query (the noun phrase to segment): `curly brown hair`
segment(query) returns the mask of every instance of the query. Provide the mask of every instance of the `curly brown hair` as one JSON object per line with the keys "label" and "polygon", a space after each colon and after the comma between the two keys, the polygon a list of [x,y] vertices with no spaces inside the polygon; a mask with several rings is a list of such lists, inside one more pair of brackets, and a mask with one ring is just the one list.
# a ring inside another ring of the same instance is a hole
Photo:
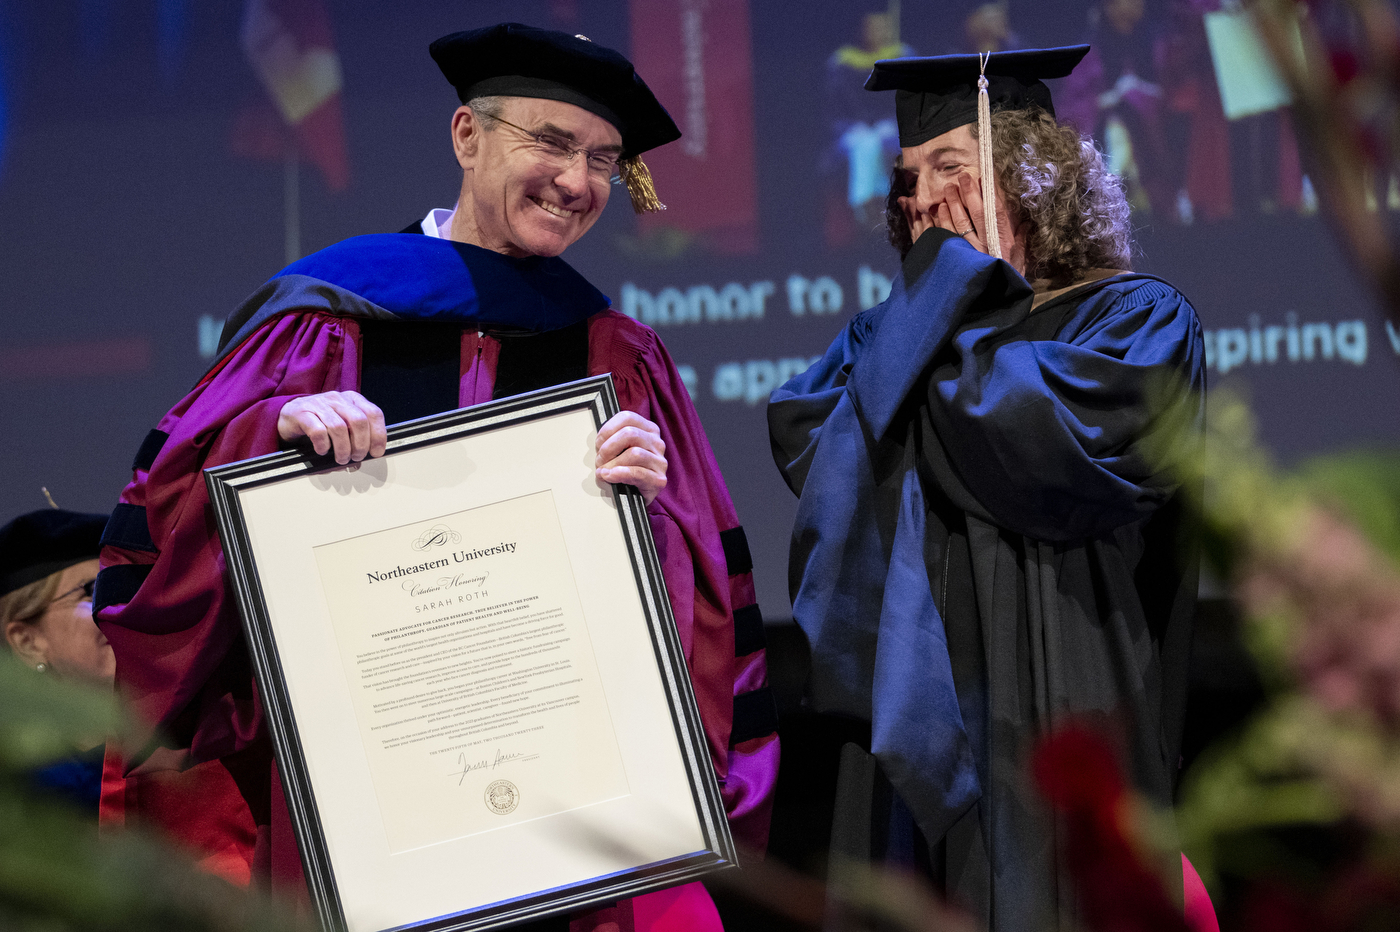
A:
{"label": "curly brown hair", "polygon": [[[1079,274],[1093,268],[1129,269],[1131,257],[1130,209],[1119,179],[1108,170],[1104,158],[1092,141],[1039,108],[993,113],[993,163],[1014,221],[1029,219],[1026,277],[1030,280],[1047,279],[1059,285],[1074,280]],[[897,199],[910,193],[904,186],[904,172],[896,166],[885,208],[888,239],[903,259],[913,245],[907,221]],[[971,124],[972,135],[977,136],[977,124]]]}

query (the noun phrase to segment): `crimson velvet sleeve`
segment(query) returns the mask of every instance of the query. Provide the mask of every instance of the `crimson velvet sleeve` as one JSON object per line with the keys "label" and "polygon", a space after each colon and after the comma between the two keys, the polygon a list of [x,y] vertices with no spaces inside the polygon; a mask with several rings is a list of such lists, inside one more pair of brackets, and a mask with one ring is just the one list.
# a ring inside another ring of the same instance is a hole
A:
{"label": "crimson velvet sleeve", "polygon": [[163,735],[165,746],[187,752],[196,762],[223,757],[248,747],[261,731],[261,714],[245,652],[236,605],[224,584],[224,560],[201,472],[205,468],[277,451],[279,442],[276,424],[282,407],[297,396],[358,387],[356,325],[353,320],[315,313],[281,315],[251,336],[162,419],[138,454],[133,476],[106,531],[95,600],[95,617],[117,653],[120,692],[144,721]]}

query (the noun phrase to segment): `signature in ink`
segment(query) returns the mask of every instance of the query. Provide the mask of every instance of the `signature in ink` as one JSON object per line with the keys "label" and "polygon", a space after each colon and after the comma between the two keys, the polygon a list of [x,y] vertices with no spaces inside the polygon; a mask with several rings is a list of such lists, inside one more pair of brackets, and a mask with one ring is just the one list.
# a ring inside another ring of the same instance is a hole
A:
{"label": "signature in ink", "polygon": [[479,770],[486,769],[490,766],[487,760],[483,760],[468,762],[465,752],[459,754],[458,763],[462,770],[458,771],[453,771],[448,775],[454,775],[459,777],[459,787],[469,773]]}
{"label": "signature in ink", "polygon": [[539,755],[526,752],[503,752],[499,749],[497,749],[492,769],[495,769],[506,763],[515,762],[523,762],[536,759]]}
{"label": "signature in ink", "polygon": [[527,762],[537,759],[540,755],[536,753],[512,751],[503,751],[499,748],[495,751],[494,760],[482,759],[468,762],[466,752],[459,753],[458,764],[461,769],[452,771],[449,776],[458,776],[458,786],[462,784],[468,774],[481,770],[498,768],[504,764],[519,762]]}

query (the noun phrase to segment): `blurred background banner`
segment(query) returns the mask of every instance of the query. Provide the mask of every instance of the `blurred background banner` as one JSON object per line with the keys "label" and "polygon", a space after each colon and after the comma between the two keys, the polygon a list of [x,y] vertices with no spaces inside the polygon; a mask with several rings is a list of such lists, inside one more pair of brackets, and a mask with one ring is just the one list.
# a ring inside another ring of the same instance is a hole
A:
{"label": "blurred background banner", "polygon": [[669,210],[641,218],[640,228],[653,236],[668,230],[703,241],[709,248],[724,254],[752,254],[759,250],[757,179],[754,143],[753,106],[754,93],[748,0],[631,0],[631,61],[682,130],[683,139],[646,157],[655,176],[664,179],[658,190]]}
{"label": "blurred background banner", "polygon": [[[769,391],[820,355],[851,316],[883,299],[899,267],[881,226],[892,145],[893,96],[860,90],[871,61],[892,55],[1091,42],[1095,50],[1076,75],[1053,88],[1060,112],[1110,151],[1133,193],[1137,269],[1165,277],[1192,299],[1204,327],[1211,385],[1239,387],[1250,395],[1262,442],[1285,463],[1343,448],[1393,443],[1400,434],[1400,344],[1318,213],[1287,106],[1227,120],[1205,24],[1219,0],[782,0],[399,0],[255,0],[233,5],[175,0],[8,0],[0,10],[0,416],[10,467],[0,488],[0,516],[42,508],[42,485],[67,509],[110,511],[142,438],[201,375],[225,316],[294,255],[308,253],[354,235],[395,231],[454,201],[461,181],[448,134],[457,99],[427,54],[428,42],[450,32],[510,20],[576,33],[630,55],[687,136],[646,156],[667,212],[639,219],[619,197],[565,258],[624,311],[654,326],[682,370],[748,532],[761,608],[769,620],[788,618],[787,547],[796,502],[772,465],[763,410]],[[1400,182],[1383,171],[1366,180],[1371,211],[1386,225],[1398,217]],[[1307,16],[1326,35],[1347,35],[1337,2],[1311,3]]]}
{"label": "blurred background banner", "polygon": [[331,190],[343,191],[351,180],[341,109],[342,70],[333,40],[329,15],[322,0],[246,0],[240,35],[241,48],[267,94],[253,106],[266,113],[268,101],[275,106],[276,121],[244,116],[236,126],[233,141],[235,151],[256,159],[274,152],[278,161],[293,151],[320,170]]}

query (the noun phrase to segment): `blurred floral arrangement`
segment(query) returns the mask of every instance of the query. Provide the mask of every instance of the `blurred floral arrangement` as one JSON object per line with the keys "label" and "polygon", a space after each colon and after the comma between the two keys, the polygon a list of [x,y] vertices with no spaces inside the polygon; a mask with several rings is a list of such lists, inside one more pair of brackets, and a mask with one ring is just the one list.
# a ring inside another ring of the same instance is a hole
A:
{"label": "blurred floral arrangement", "polygon": [[178,932],[289,932],[310,927],[296,922],[291,912],[262,896],[235,887],[197,869],[192,860],[157,840],[130,829],[99,838],[92,814],[78,812],[66,801],[37,792],[29,778],[34,768],[66,757],[83,739],[95,735],[134,736],[111,695],[41,676],[0,650],[0,929],[22,932]]}
{"label": "blurred floral arrangement", "polygon": [[[1208,562],[1226,579],[1245,616],[1245,633],[1271,696],[1239,735],[1207,752],[1183,785],[1178,820],[1184,848],[1210,883],[1232,878],[1243,902],[1240,921],[1246,930],[1346,930],[1400,928],[1400,453],[1361,452],[1318,459],[1283,476],[1254,443],[1253,424],[1244,401],[1213,393],[1207,447],[1198,467],[1207,478],[1204,505]],[[1400,170],[1400,19],[1386,0],[1300,4],[1290,0],[1255,0],[1247,5],[1293,96],[1293,114],[1325,215],[1359,270],[1372,284],[1390,321],[1400,324],[1400,248],[1390,219],[1374,207],[1373,190]]]}
{"label": "blurred floral arrangement", "polygon": [[1187,776],[1176,815],[1183,848],[1215,891],[1229,878],[1242,905],[1244,928],[1255,930],[1395,928],[1400,922],[1400,454],[1358,453],[1318,459],[1287,476],[1276,471],[1255,442],[1251,416],[1242,399],[1213,394],[1207,444],[1197,466],[1208,478],[1204,503],[1207,562],[1227,579],[1245,617],[1245,636],[1265,679],[1270,698],[1237,735],[1208,750]]}

